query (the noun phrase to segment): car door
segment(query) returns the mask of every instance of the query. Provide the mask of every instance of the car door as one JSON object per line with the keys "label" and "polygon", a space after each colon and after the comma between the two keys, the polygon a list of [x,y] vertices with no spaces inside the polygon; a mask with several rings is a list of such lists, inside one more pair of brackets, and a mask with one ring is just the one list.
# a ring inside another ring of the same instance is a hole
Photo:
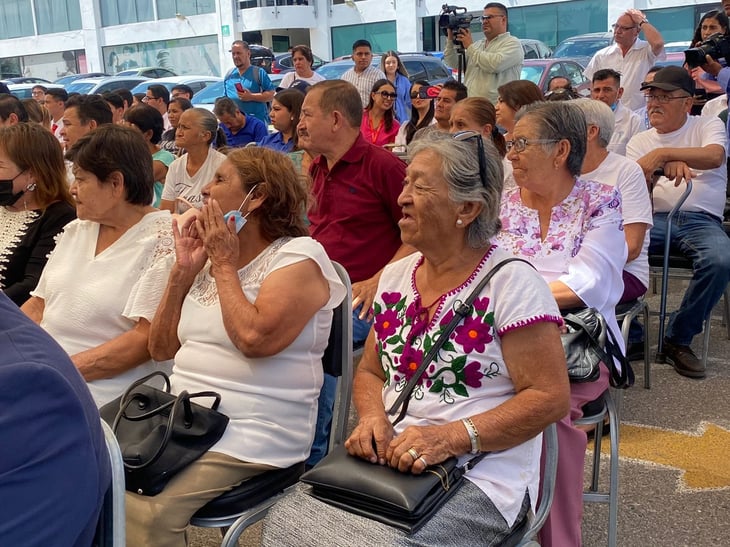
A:
{"label": "car door", "polygon": [[451,71],[440,61],[434,58],[433,60],[424,61],[428,76],[427,80],[433,85],[445,82],[452,77]]}
{"label": "car door", "polygon": [[571,82],[572,86],[580,95],[587,96],[590,89],[590,82],[583,74],[583,68],[578,63],[571,61],[564,61],[563,64],[566,76]]}
{"label": "car door", "polygon": [[426,69],[421,61],[414,59],[404,59],[402,56],[401,59],[408,73],[410,82],[413,82],[417,80],[428,80],[428,75]]}

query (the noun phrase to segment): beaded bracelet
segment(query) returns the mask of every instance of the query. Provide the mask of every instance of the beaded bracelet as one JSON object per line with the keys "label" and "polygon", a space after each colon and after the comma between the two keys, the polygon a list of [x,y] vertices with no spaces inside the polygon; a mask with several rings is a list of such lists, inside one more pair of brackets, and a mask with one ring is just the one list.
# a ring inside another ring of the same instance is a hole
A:
{"label": "beaded bracelet", "polygon": [[474,424],[470,418],[466,418],[461,420],[465,427],[469,436],[471,444],[471,454],[476,454],[481,452],[481,445],[478,431]]}

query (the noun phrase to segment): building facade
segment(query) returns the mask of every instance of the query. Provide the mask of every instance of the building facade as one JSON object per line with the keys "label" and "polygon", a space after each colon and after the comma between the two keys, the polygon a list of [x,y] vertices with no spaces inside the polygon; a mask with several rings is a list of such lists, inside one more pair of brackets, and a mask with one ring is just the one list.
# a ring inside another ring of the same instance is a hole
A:
{"label": "building facade", "polygon": [[[363,37],[371,41],[374,50],[425,51],[442,50],[445,38],[438,30],[438,17],[444,0],[2,0],[0,15],[0,72],[3,77],[26,75],[53,80],[72,73],[105,72],[112,74],[132,67],[162,66],[183,74],[222,75],[231,64],[228,51],[233,40],[242,38],[271,47],[276,53],[299,43],[309,44],[318,56],[329,59],[350,53],[352,41]],[[510,30],[517,37],[538,39],[551,46],[572,35],[607,30],[623,10],[634,7],[643,10],[668,41],[689,41],[701,13],[720,6],[719,2],[690,4],[674,0],[570,0],[551,2],[532,0],[509,0]],[[466,0],[458,4],[478,16],[487,0]],[[478,35],[480,28],[475,18],[474,28]]]}

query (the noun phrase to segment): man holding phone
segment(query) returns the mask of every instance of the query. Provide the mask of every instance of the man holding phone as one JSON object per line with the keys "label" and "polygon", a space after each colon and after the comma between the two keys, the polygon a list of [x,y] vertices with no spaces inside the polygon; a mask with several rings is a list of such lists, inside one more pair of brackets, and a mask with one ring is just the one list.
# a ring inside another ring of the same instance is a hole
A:
{"label": "man holding phone", "polygon": [[247,42],[240,40],[235,40],[232,45],[230,52],[235,66],[226,76],[224,80],[224,90],[226,97],[231,98],[238,106],[240,110],[246,114],[257,118],[268,125],[270,122],[267,103],[271,101],[274,95],[276,86],[271,82],[267,73],[263,68],[252,65],[250,59],[251,52]]}
{"label": "man holding phone", "polygon": [[485,5],[481,21],[485,39],[474,42],[470,29],[459,29],[456,35],[451,29],[447,30],[447,43],[444,53],[444,62],[452,67],[458,67],[458,55],[453,39],[460,41],[465,51],[466,64],[464,81],[470,97],[479,96],[484,97],[496,104],[498,97],[498,88],[505,83],[519,79],[524,58],[521,42],[507,31],[508,22],[507,9],[502,3],[491,2]]}

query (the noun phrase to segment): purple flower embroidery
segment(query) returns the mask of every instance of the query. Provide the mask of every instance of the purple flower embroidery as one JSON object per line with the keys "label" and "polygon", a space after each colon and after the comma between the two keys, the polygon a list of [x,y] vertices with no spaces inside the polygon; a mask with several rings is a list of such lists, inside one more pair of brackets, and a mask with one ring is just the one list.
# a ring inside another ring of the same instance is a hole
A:
{"label": "purple flower embroidery", "polygon": [[452,319],[454,315],[454,311],[450,309],[443,317],[440,322],[439,324],[440,326],[444,326],[448,324]]}
{"label": "purple flower embroidery", "polygon": [[478,318],[466,318],[463,325],[458,326],[455,330],[456,334],[455,338],[455,342],[461,345],[466,353],[470,353],[475,350],[480,353],[484,352],[486,344],[490,343],[494,339],[489,332],[490,326],[484,323]]}
{"label": "purple flower embroidery", "polygon": [[478,388],[481,387],[481,380],[484,375],[480,370],[480,364],[477,362],[473,362],[464,367],[464,380],[467,385],[474,388]]}
{"label": "purple flower embroidery", "polygon": [[395,334],[397,327],[401,326],[401,321],[399,320],[395,310],[387,309],[375,318],[374,328],[379,340],[384,340]]}
{"label": "purple flower embroidery", "polygon": [[400,358],[400,363],[398,367],[399,372],[404,375],[406,382],[410,379],[419,367],[423,359],[423,351],[413,349],[410,345],[406,345]]}
{"label": "purple flower embroidery", "polygon": [[473,308],[478,311],[482,311],[486,312],[488,308],[490,301],[488,297],[484,297],[480,298],[476,298],[473,303]]}
{"label": "purple flower embroidery", "polygon": [[385,292],[381,295],[383,301],[385,305],[389,307],[398,303],[402,297],[401,293],[395,292]]}

